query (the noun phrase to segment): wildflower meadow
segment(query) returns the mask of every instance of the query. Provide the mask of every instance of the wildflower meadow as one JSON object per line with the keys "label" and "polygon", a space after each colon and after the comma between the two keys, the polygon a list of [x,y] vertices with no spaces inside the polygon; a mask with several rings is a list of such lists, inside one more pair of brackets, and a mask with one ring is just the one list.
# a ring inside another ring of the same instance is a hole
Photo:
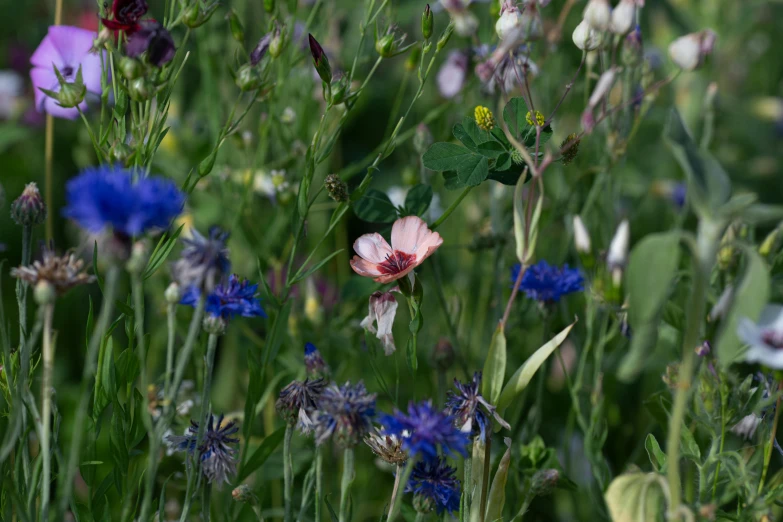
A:
{"label": "wildflower meadow", "polygon": [[283,522],[535,522],[771,522],[783,519],[783,239],[783,3],[776,0],[408,0],[37,0],[5,3],[0,23],[0,522],[278,521]]}

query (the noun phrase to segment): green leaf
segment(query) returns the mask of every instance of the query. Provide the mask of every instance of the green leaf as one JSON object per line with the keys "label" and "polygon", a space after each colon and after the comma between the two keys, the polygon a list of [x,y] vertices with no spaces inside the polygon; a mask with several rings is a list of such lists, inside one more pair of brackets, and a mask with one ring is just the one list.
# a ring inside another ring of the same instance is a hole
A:
{"label": "green leaf", "polygon": [[681,431],[681,437],[682,455],[687,458],[691,459],[695,462],[700,463],[701,457],[700,449],[695,439],[693,434],[687,426],[683,424]]}
{"label": "green leaf", "polygon": [[543,363],[554,351],[565,340],[576,323],[576,320],[560,332],[536,351],[523,363],[509,380],[503,389],[497,402],[497,409],[499,413],[503,412],[526,387],[538,369]]}
{"label": "green leaf", "polygon": [[157,270],[166,260],[174,247],[179,236],[184,226],[184,223],[170,236],[163,235],[157,244],[150,257],[146,268],[142,276],[145,280],[152,276]]}
{"label": "green leaf", "polygon": [[464,159],[457,169],[457,175],[461,182],[468,186],[477,186],[487,178],[489,173],[488,161],[487,158],[473,153],[469,158]]}
{"label": "green leaf", "polygon": [[617,374],[620,380],[627,382],[635,378],[643,366],[657,341],[658,324],[671,289],[671,283],[679,266],[680,248],[679,250],[680,232],[674,231],[648,236],[638,243],[631,253],[626,274],[626,283],[629,305],[629,322],[634,332],[629,350],[621,362]]}
{"label": "green leaf", "polygon": [[314,265],[309,269],[302,274],[295,276],[293,280],[289,283],[292,285],[297,283],[307,278],[311,275],[319,270],[334,257],[344,251],[344,249],[339,249],[320,261]]}
{"label": "green leaf", "polygon": [[482,395],[492,404],[496,404],[502,389],[505,376],[506,361],[507,355],[506,339],[502,326],[498,325],[493,335],[487,356],[484,364],[482,386]]}
{"label": "green leaf", "polygon": [[396,208],[385,193],[374,189],[369,189],[364,196],[353,204],[353,208],[356,215],[361,219],[368,222],[377,223],[389,223],[394,221],[398,218],[398,213]]}
{"label": "green leaf", "polygon": [[519,139],[529,126],[526,121],[526,116],[528,109],[523,98],[519,97],[510,99],[504,108],[503,113],[503,118],[511,134],[517,139]]}
{"label": "green leaf", "polygon": [[329,501],[327,495],[325,498],[324,496],[324,501],[330,514],[331,522],[339,522],[339,518],[333,507]]}
{"label": "green leaf", "polygon": [[645,446],[650,462],[657,472],[665,472],[666,466],[666,455],[662,450],[657,440],[654,435],[648,434],[645,441]]}
{"label": "green leaf", "polygon": [[474,155],[470,150],[457,144],[440,142],[432,145],[422,156],[422,161],[425,168],[436,171],[440,171],[457,170],[463,162]]}
{"label": "green leaf", "polygon": [[525,263],[533,257],[537,241],[538,227],[543,205],[543,184],[539,176],[539,191],[537,203],[531,215],[531,222],[528,228],[528,244],[526,244],[525,230],[526,208],[526,199],[523,193],[524,180],[521,176],[517,182],[514,194],[514,230],[516,245],[516,252],[517,258],[521,263]]}
{"label": "green leaf", "polygon": [[736,361],[741,354],[742,343],[737,334],[737,328],[742,317],[757,320],[768,300],[770,283],[770,276],[766,264],[758,253],[751,247],[747,245],[741,245],[744,253],[745,267],[743,274],[736,286],[727,316],[722,322],[716,348],[719,361],[724,367]]}
{"label": "green leaf", "polygon": [[7,122],[0,125],[0,154],[15,144],[24,141],[30,135],[31,129],[12,123]]}
{"label": "green leaf", "polygon": [[478,127],[474,119],[467,116],[463,118],[462,126],[473,142],[478,146],[487,142],[494,141],[494,137],[490,131],[486,131]]}
{"label": "green leaf", "polygon": [[445,171],[442,173],[444,180],[444,187],[448,190],[455,190],[465,188],[465,184],[460,180],[455,171]]}
{"label": "green leaf", "polygon": [[461,123],[454,124],[452,131],[453,135],[466,147],[475,153],[477,150],[477,144],[470,135]]}
{"label": "green leaf", "polygon": [[507,152],[504,146],[496,141],[491,141],[484,143],[480,144],[477,148],[477,152],[483,156],[492,159],[496,159],[503,154]]}
{"label": "green leaf", "polygon": [[688,179],[689,191],[689,196],[697,211],[704,215],[714,215],[720,207],[729,200],[731,189],[729,178],[717,160],[707,152],[698,148],[693,141],[677,110],[673,109],[670,116],[665,133],[665,137],[675,157],[683,169]]}
{"label": "green leaf", "polygon": [[410,215],[421,216],[426,212],[430,205],[433,197],[433,191],[431,186],[423,184],[418,184],[410,189],[406,195],[404,207],[404,215]]}
{"label": "green leaf", "polygon": [[[518,182],[523,173],[525,174],[524,183],[527,183],[532,177],[527,170],[524,165],[516,165],[512,163],[508,169],[502,171],[493,169],[489,174],[488,179],[493,180],[505,185],[511,186],[515,186]],[[497,160],[501,161],[502,157]]]}
{"label": "green leaf", "polygon": [[261,444],[249,458],[244,465],[242,465],[234,483],[238,485],[242,483],[247,477],[261,467],[281,443],[284,437],[286,428],[282,427],[277,430],[265,438]]}
{"label": "green leaf", "polygon": [[662,478],[655,473],[628,473],[616,477],[610,484],[604,496],[612,522],[655,522],[662,519],[663,514],[664,498],[659,482]]}
{"label": "green leaf", "polygon": [[274,321],[273,326],[267,338],[264,354],[263,364],[265,366],[276,357],[285,334],[288,328],[288,319],[292,305],[292,300],[288,300],[280,310]]}
{"label": "green leaf", "polygon": [[504,442],[507,448],[499,464],[491,485],[488,497],[485,521],[490,522],[501,520],[506,497],[505,490],[511,458],[511,438],[505,438]]}

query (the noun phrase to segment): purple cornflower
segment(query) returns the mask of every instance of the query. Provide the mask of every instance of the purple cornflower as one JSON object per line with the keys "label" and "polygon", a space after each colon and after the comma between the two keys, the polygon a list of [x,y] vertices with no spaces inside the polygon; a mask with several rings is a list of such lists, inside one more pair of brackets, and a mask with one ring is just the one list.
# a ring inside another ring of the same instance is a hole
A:
{"label": "purple cornflower", "polygon": [[404,492],[414,492],[414,505],[419,512],[426,513],[436,509],[439,515],[446,511],[452,513],[460,509],[460,481],[455,477],[456,469],[447,465],[443,459],[437,457],[433,459],[417,462],[413,468],[410,478]]}
{"label": "purple cornflower", "polygon": [[[583,291],[583,278],[578,269],[572,269],[566,264],[561,267],[549,264],[542,260],[534,265],[530,266],[524,274],[519,288],[530,298],[545,303],[551,303],[558,302],[562,296],[570,293]],[[520,265],[516,264],[512,268],[511,279],[513,284],[519,275]]]}
{"label": "purple cornflower", "polygon": [[166,228],[175,217],[179,215],[184,205],[185,197],[173,181],[160,177],[135,175],[129,170],[104,165],[85,169],[80,175],[70,180],[66,186],[66,196],[67,204],[63,211],[63,215],[76,221],[81,228],[93,233],[98,233],[109,227],[118,235],[128,237],[140,235],[150,230]]}
{"label": "purple cornflower", "polygon": [[318,406],[318,401],[328,383],[322,378],[312,380],[308,378],[303,381],[293,381],[281,390],[275,405],[277,411],[288,424],[295,425],[304,434],[309,433],[313,427],[311,416]]}
{"label": "purple cornflower", "polygon": [[454,383],[459,393],[450,392],[446,404],[447,410],[454,418],[457,426],[463,432],[473,436],[480,435],[482,443],[486,440],[487,431],[491,429],[491,418],[494,417],[497,422],[506,429],[510,429],[510,425],[498,414],[494,406],[487,401],[479,392],[481,383],[482,372],[475,372],[471,381],[463,384],[455,378]]}
{"label": "purple cornflower", "polygon": [[[34,88],[35,106],[38,112],[44,112],[58,118],[75,119],[80,115],[76,107],[66,108],[59,105],[57,100],[45,94],[41,88],[56,92],[60,91],[61,87],[54,71],[55,66],[68,83],[75,81],[80,67],[82,72],[82,79],[87,92],[99,97],[101,93],[101,77],[102,73],[101,54],[91,52],[97,33],[73,26],[51,26],[30,60],[33,67],[30,72],[31,80]],[[78,105],[83,112],[87,109],[87,100]]]}
{"label": "purple cornflower", "polygon": [[320,398],[317,411],[314,416],[316,444],[321,445],[333,435],[335,442],[342,447],[352,447],[359,443],[372,429],[372,420],[375,415],[376,394],[369,394],[360,380],[356,385],[351,385],[349,381],[339,387],[334,383],[324,390]]}
{"label": "purple cornflower", "polygon": [[316,346],[308,342],[305,346],[305,352],[304,359],[307,372],[308,375],[314,377],[322,377],[330,375],[330,370]]}
{"label": "purple cornflower", "polygon": [[670,196],[672,202],[678,209],[682,209],[685,205],[687,197],[687,185],[681,182],[675,184],[672,189]]}
{"label": "purple cornflower", "polygon": [[458,454],[467,455],[465,448],[469,442],[468,435],[455,427],[455,418],[448,414],[434,409],[431,399],[417,403],[409,403],[407,415],[397,409],[393,415],[385,415],[381,421],[386,433],[400,437],[403,441],[403,447],[411,456],[422,455],[429,460],[438,456],[438,448],[448,455]]}
{"label": "purple cornflower", "polygon": [[[238,315],[244,317],[267,316],[261,305],[260,300],[256,295],[258,288],[258,284],[252,284],[247,280],[240,280],[236,274],[232,274],[226,282],[216,285],[213,291],[207,295],[205,311],[209,316],[218,317],[227,320]],[[185,292],[181,300],[181,304],[196,307],[202,291],[197,286],[191,286]]]}
{"label": "purple cornflower", "polygon": [[201,445],[196,449],[199,424],[193,421],[186,434],[181,436],[171,435],[166,439],[170,447],[177,451],[184,451],[192,455],[198,449],[202,470],[210,483],[215,482],[229,482],[229,476],[234,474],[236,470],[236,449],[229,445],[238,443],[239,439],[232,437],[239,429],[232,420],[223,426],[223,414],[218,419],[215,425],[214,416],[210,415],[206,431]]}
{"label": "purple cornflower", "polygon": [[183,238],[184,247],[181,253],[181,258],[172,264],[172,273],[174,278],[184,289],[193,286],[211,292],[214,288],[216,283],[222,279],[224,275],[230,271],[229,251],[226,245],[229,236],[229,232],[223,230],[219,227],[214,226],[209,228],[209,233],[206,238],[194,228],[191,229],[191,238]]}

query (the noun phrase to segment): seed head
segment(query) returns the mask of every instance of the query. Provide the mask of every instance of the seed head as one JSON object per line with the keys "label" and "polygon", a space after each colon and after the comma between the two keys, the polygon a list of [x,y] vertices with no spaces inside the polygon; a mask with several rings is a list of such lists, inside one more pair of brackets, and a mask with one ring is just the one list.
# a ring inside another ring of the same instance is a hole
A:
{"label": "seed head", "polygon": [[349,195],[346,183],[340,178],[338,174],[330,174],[324,179],[324,184],[328,194],[334,201],[341,202],[347,202],[349,198]]}
{"label": "seed head", "polygon": [[562,156],[562,162],[564,166],[566,166],[573,162],[577,155],[579,150],[580,139],[576,133],[571,133],[565,138],[561,144]]}

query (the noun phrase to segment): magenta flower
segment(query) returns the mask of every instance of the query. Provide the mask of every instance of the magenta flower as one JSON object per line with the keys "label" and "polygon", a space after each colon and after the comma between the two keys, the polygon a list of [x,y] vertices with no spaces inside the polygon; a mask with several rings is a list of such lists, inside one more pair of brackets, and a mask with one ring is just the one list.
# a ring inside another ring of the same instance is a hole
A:
{"label": "magenta flower", "polygon": [[[73,82],[81,66],[83,81],[89,97],[90,93],[100,96],[101,90],[101,55],[91,52],[94,39],[98,36],[95,32],[71,26],[51,26],[46,36],[39,45],[30,60],[33,67],[30,73],[35,92],[35,107],[40,112],[45,112],[59,118],[74,119],[78,117],[78,108],[65,108],[60,106],[57,101],[43,93],[40,88],[56,92],[60,91],[60,85],[54,71],[55,66],[67,82]],[[84,111],[87,107],[87,102],[83,101],[78,107]]]}

